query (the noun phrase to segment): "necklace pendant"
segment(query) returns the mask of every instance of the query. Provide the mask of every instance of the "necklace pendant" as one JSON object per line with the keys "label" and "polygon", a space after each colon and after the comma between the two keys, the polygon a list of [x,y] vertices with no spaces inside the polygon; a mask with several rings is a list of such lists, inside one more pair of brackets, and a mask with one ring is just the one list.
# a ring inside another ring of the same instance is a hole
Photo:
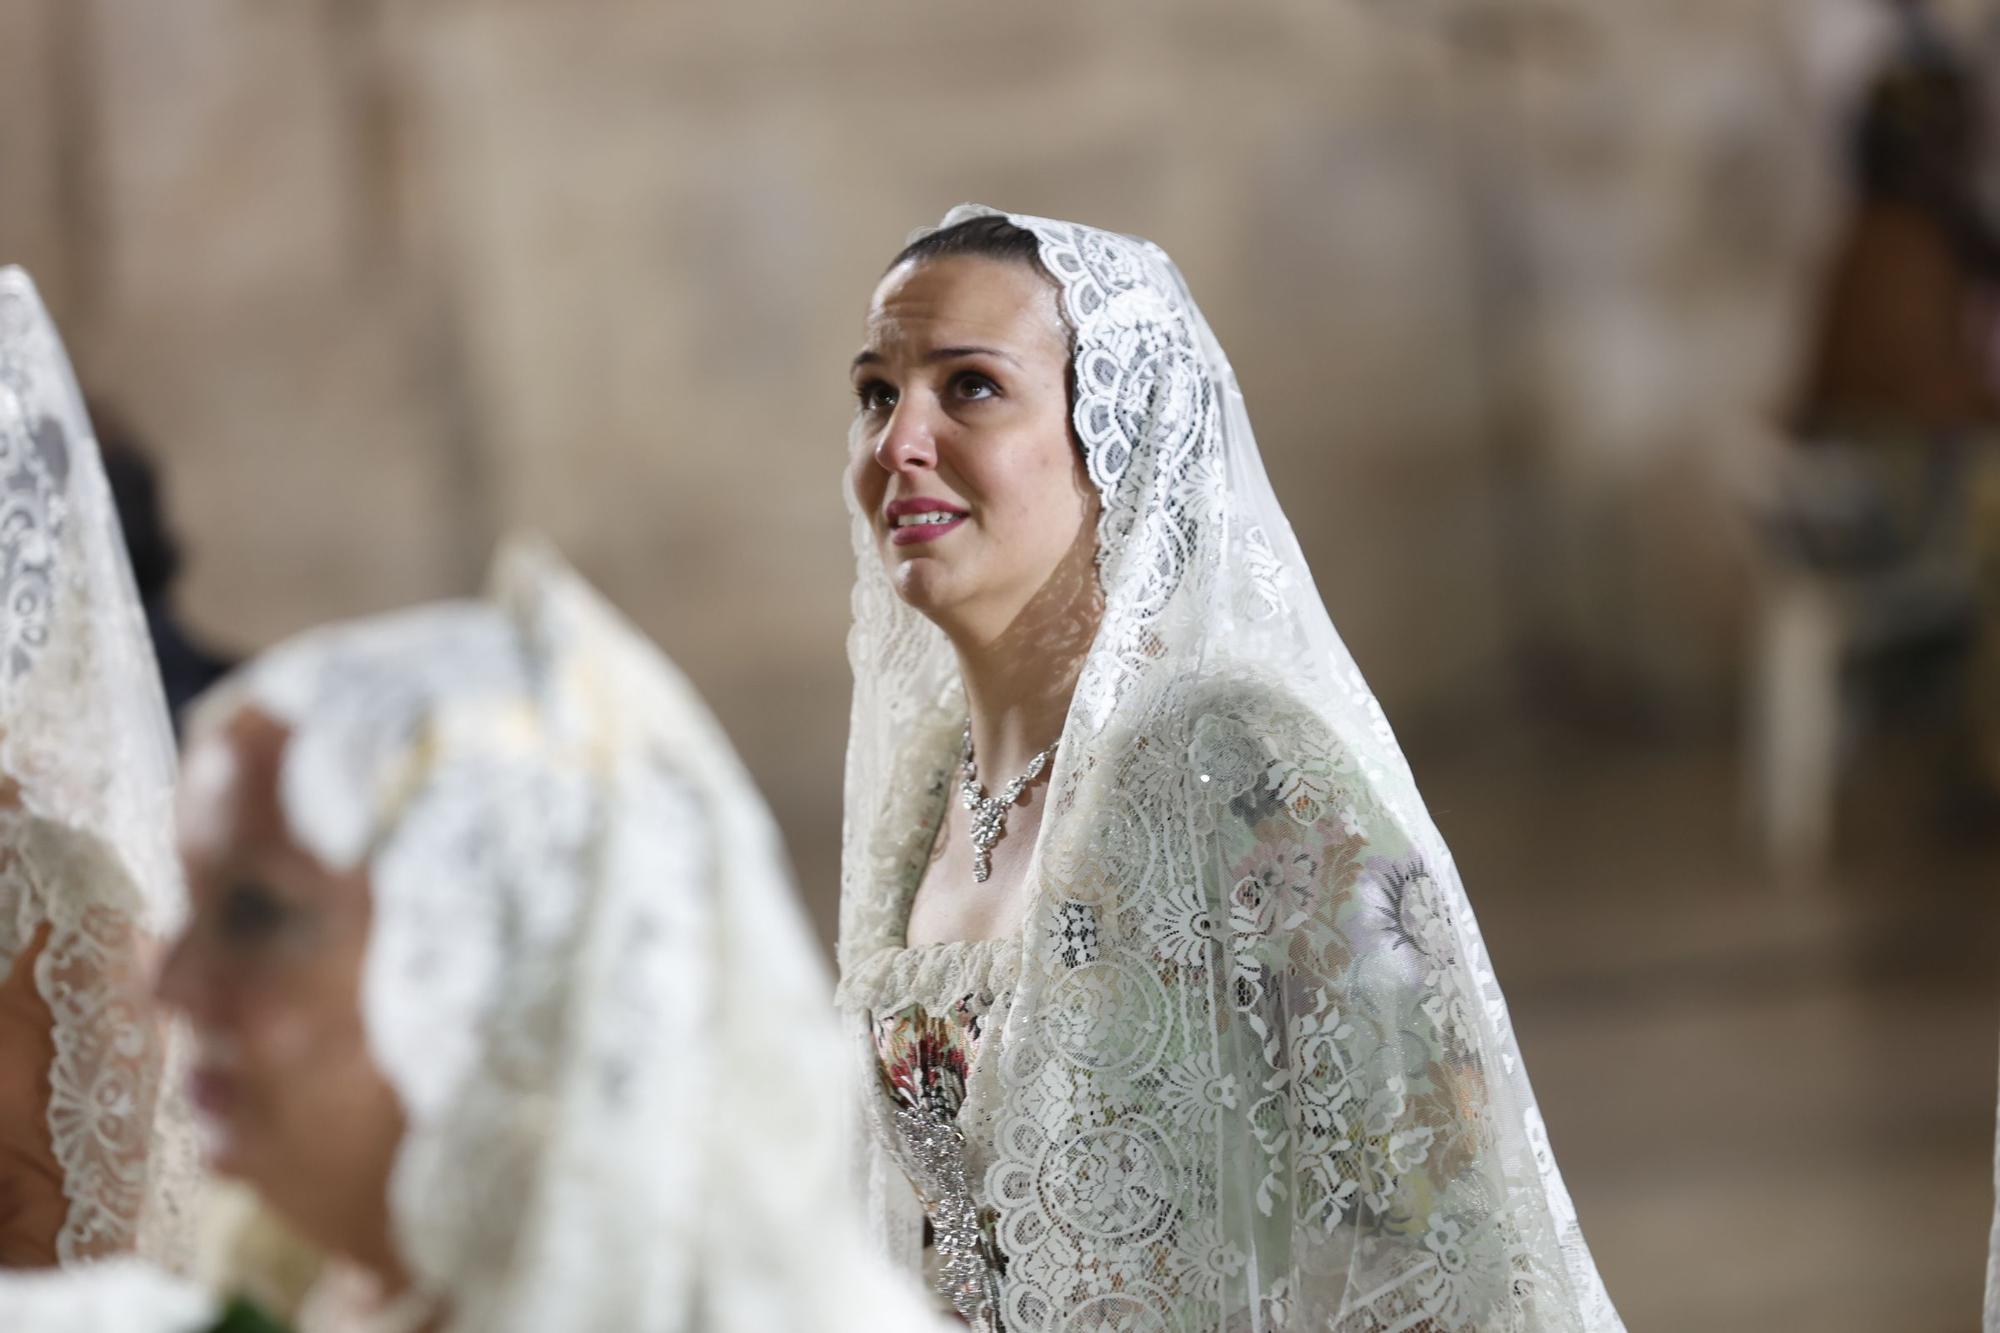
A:
{"label": "necklace pendant", "polygon": [[965,733],[961,763],[961,801],[971,817],[970,840],[973,847],[973,875],[976,883],[985,883],[991,876],[991,849],[1001,839],[1008,810],[1018,801],[1027,784],[1041,773],[1054,749],[1052,745],[1034,757],[1026,771],[995,796],[985,797],[976,777],[970,724]]}

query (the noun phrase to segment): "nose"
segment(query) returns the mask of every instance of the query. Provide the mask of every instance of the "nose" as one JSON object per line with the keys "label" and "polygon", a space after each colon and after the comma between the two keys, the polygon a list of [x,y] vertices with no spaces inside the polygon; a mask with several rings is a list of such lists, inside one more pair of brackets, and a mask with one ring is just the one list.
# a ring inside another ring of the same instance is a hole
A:
{"label": "nose", "polygon": [[935,421],[916,395],[910,395],[898,402],[875,447],[874,456],[879,466],[892,473],[934,469],[936,465]]}

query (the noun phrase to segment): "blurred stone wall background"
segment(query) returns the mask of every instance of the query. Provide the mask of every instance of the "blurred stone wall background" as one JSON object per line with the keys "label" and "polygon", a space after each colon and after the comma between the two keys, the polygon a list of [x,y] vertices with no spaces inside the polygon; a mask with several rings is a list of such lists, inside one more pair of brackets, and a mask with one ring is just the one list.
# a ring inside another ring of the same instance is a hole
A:
{"label": "blurred stone wall background", "polygon": [[604,0],[0,0],[0,255],[37,273],[89,384],[132,417],[160,453],[192,562],[183,605],[211,636],[246,649],[323,619],[471,589],[495,537],[522,525],[543,529],[671,651],[715,705],[775,803],[822,916],[832,902],[847,683],[842,648],[850,567],[838,483],[849,404],[842,373],[873,278],[909,230],[967,198],[1148,234],[1177,256],[1235,362],[1272,472],[1341,628],[1402,729],[1420,743],[1465,736],[1550,700],[1593,716],[1712,724],[1733,701],[1741,632],[1740,475],[1768,446],[1805,288],[1835,211],[1834,124],[1874,32],[1869,0],[1264,0],[1015,0],[1005,7],[875,0],[633,4]]}
{"label": "blurred stone wall background", "polygon": [[[1824,256],[1841,223],[1840,123],[1883,38],[1883,0],[592,0],[0,0],[0,257],[35,271],[90,385],[151,437],[191,558],[182,609],[207,636],[246,650],[318,621],[471,590],[501,533],[541,528],[673,654],[717,710],[776,809],[823,927],[836,897],[849,557],[839,483],[850,403],[844,371],[874,277],[908,232],[966,198],[1148,234],[1176,255],[1235,364],[1272,474],[1332,611],[1404,738],[1469,877],[1569,1179],[1613,1292],[1635,1330],[1968,1328],[1977,1305],[1993,1125],[1993,866],[1926,835],[1888,840],[1835,891],[1785,895],[1731,829],[1739,773],[1732,738],[1756,607],[1752,525]],[[1992,55],[1991,0],[1940,0],[1965,42]]]}

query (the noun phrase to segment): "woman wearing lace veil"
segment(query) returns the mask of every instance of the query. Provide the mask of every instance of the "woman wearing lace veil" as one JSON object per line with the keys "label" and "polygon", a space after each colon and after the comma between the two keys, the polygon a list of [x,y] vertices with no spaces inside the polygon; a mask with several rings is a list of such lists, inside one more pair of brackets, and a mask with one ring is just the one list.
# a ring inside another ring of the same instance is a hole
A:
{"label": "woman wearing lace veil", "polygon": [[876,289],[859,358],[848,489],[857,565],[839,990],[871,1078],[871,1199],[892,1246],[909,1258],[927,1235],[934,1282],[961,1318],[984,1330],[1618,1331],[1558,1172],[1463,888],[1383,716],[1331,625],[1263,469],[1233,372],[1169,258],[1151,243],[1074,224],[965,207],[905,249]]}
{"label": "woman wearing lace veil", "polygon": [[[194,1082],[214,1168],[253,1187],[271,1213],[332,1259],[295,1316],[302,1333],[427,1330],[647,1333],[917,1328],[933,1321],[919,1294],[872,1255],[850,1203],[840,1132],[825,1114],[845,1090],[823,963],[792,897],[774,827],[719,730],[666,660],[541,547],[515,547],[499,562],[493,601],[428,607],[309,634],[254,661],[197,706],[182,777],[180,830],[194,913],[163,969],[160,995],[192,1018],[199,1048]],[[0,1283],[0,1327],[43,1330],[112,1326],[134,1333],[211,1327],[220,1299],[127,1269],[93,1283]],[[257,1327],[239,1305],[221,1327]]]}
{"label": "woman wearing lace veil", "polygon": [[0,268],[0,1269],[70,1264],[135,1251],[173,1267],[187,1261],[195,1171],[192,1133],[171,1066],[178,1044],[145,1002],[157,941],[175,920],[184,896],[172,854],[173,741],[158,674],[94,436],[58,336],[26,272]]}

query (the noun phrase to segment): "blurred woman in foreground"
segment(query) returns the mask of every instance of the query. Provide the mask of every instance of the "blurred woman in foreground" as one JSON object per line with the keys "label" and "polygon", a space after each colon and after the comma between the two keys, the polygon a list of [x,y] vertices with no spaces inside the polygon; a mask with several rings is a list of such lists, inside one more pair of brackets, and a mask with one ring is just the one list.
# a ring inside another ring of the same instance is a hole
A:
{"label": "blurred woman in foreground", "polygon": [[[882,1329],[924,1321],[920,1302],[870,1261],[847,1214],[838,1126],[827,1119],[840,1094],[824,977],[765,810],[714,722],[664,659],[549,553],[517,547],[501,559],[491,601],[428,607],[310,634],[252,662],[195,710],[178,809],[194,914],[163,969],[159,995],[192,1020],[199,1046],[194,1084],[213,1168],[256,1189],[266,1207],[329,1260],[295,1317],[301,1331]],[[89,1283],[0,1286],[0,1323],[11,1329],[264,1327],[252,1312],[128,1269]]]}

